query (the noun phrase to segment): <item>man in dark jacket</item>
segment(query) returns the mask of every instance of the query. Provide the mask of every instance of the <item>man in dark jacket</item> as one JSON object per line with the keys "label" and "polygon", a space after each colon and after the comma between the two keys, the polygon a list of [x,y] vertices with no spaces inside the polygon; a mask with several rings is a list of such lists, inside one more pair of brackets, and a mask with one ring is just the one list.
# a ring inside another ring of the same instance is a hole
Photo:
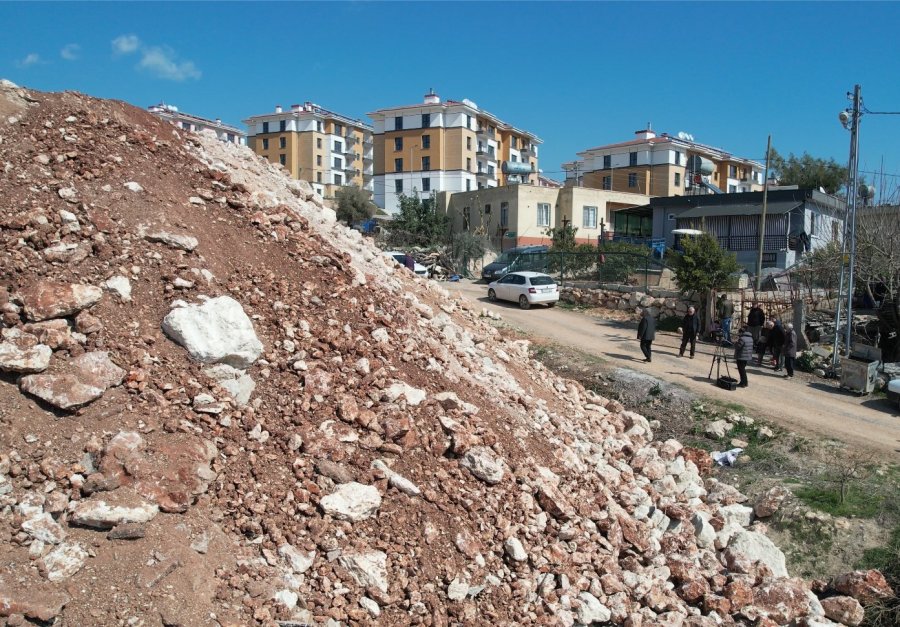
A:
{"label": "man in dark jacket", "polygon": [[780,320],[776,319],[772,327],[769,331],[767,342],[771,350],[773,358],[773,363],[775,371],[780,371],[782,368],[782,350],[785,340],[785,334]]}
{"label": "man in dark jacket", "polygon": [[726,294],[722,293],[717,303],[717,314],[719,318],[723,335],[723,339],[726,344],[731,344],[731,334],[732,318],[734,310],[734,306]]}
{"label": "man in dark jacket", "polygon": [[681,326],[682,338],[679,353],[679,357],[683,357],[687,344],[690,343],[690,357],[692,360],[695,356],[696,341],[700,326],[700,322],[694,307],[690,306],[687,311],[687,313],[683,318]]}
{"label": "man in dark jacket", "polygon": [[739,387],[748,387],[748,381],[746,371],[746,366],[753,356],[753,337],[748,329],[745,326],[740,332],[734,347],[734,357],[740,377]]}
{"label": "man in dark jacket", "polygon": [[784,366],[787,371],[786,377],[793,378],[794,374],[794,361],[797,355],[797,338],[793,323],[788,323],[785,328],[785,337],[782,352],[784,360]]}
{"label": "man in dark jacket", "polygon": [[642,310],[642,317],[638,329],[637,337],[640,341],[640,347],[645,357],[645,362],[652,362],[651,358],[652,352],[651,347],[652,343],[655,339],[655,333],[656,321],[648,307]]}
{"label": "man in dark jacket", "polygon": [[771,320],[767,320],[762,328],[760,338],[756,344],[757,360],[757,365],[761,367],[768,348],[768,337],[770,332],[774,325]]}
{"label": "man in dark jacket", "polygon": [[765,314],[758,303],[754,303],[749,312],[747,318],[747,325],[755,343],[759,341],[761,330],[765,322]]}

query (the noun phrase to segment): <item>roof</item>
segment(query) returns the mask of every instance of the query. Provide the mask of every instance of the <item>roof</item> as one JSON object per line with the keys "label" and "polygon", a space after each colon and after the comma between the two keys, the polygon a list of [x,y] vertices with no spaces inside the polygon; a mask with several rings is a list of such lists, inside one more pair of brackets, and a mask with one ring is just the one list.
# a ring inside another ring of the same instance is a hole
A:
{"label": "roof", "polygon": [[[762,207],[760,203],[751,203],[733,204],[729,203],[703,206],[690,209],[678,215],[677,219],[719,216],[744,216],[761,214]],[[784,214],[804,205],[804,202],[791,201],[767,202],[767,214]]]}

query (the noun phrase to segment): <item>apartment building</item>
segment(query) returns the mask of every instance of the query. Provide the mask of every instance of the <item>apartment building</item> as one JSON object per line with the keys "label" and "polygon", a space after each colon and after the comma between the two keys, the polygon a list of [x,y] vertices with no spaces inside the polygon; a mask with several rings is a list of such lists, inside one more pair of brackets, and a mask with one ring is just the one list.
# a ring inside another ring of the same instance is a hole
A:
{"label": "apartment building", "polygon": [[149,112],[183,130],[192,132],[209,131],[214,132],[219,140],[244,145],[246,144],[246,137],[243,131],[235,127],[225,124],[219,119],[212,120],[179,111],[178,107],[162,103],[148,107]]}
{"label": "apartment building", "polygon": [[523,245],[551,244],[550,229],[568,224],[576,229],[576,243],[596,244],[601,233],[609,237],[614,230],[617,213],[627,208],[645,205],[651,201],[648,195],[575,187],[551,187],[534,184],[513,184],[505,186],[455,193],[443,192],[437,195],[438,207],[450,215],[451,233],[468,232],[487,237],[495,247],[505,249]]}
{"label": "apartment building", "polygon": [[418,104],[380,109],[368,114],[373,121],[374,151],[374,202],[389,213],[397,212],[399,197],[404,194],[441,192],[462,192],[506,185],[510,183],[536,183],[538,174],[538,146],[543,142],[534,134],[514,127],[479,107],[472,100],[443,101],[432,91]]}
{"label": "apartment building", "polygon": [[373,169],[374,159],[372,129],[368,124],[331,111],[309,101],[302,105],[296,104],[285,110],[279,105],[270,113],[253,116],[243,121],[248,128],[248,145],[255,152],[273,162],[282,164],[294,178],[308,181],[318,193],[327,198],[333,198],[339,187],[351,185],[373,192]]}
{"label": "apartment building", "polygon": [[657,135],[648,125],[647,129],[637,131],[633,140],[596,147],[577,153],[578,159],[562,164],[566,174],[566,185],[647,194],[651,196],[669,196],[714,193],[737,193],[763,190],[764,166],[758,162],[738,157],[722,149],[695,142],[689,134],[681,133],[675,136],[664,133]]}

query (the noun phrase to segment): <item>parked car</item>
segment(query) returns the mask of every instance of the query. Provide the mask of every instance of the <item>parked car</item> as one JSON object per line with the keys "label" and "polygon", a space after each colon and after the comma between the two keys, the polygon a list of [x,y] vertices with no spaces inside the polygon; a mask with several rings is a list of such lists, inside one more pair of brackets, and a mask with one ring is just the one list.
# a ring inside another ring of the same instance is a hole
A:
{"label": "parked car", "polygon": [[522,309],[529,309],[532,304],[545,304],[549,307],[555,306],[559,299],[559,289],[553,278],[546,274],[529,271],[508,273],[498,280],[489,284],[488,296],[491,301],[502,300],[517,302]]}
{"label": "parked car", "polygon": [[501,253],[493,262],[485,266],[482,271],[482,278],[486,281],[491,281],[511,272],[520,271],[532,271],[541,272],[547,270],[548,256],[548,246],[522,246],[510,249]]}
{"label": "parked car", "polygon": [[[395,251],[387,251],[383,253],[386,256],[392,257],[396,262],[405,267],[406,267],[406,253]],[[414,261],[414,273],[419,276],[426,277],[428,272],[426,267]]]}

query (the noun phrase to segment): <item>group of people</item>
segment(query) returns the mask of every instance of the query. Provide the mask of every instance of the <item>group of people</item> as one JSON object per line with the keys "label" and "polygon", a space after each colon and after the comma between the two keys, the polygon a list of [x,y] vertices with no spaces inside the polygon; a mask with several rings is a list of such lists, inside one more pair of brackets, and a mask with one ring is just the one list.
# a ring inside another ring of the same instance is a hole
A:
{"label": "group of people", "polygon": [[[748,314],[746,324],[741,327],[735,342],[731,343],[731,329],[734,306],[724,293],[716,302],[716,313],[722,333],[722,344],[734,347],[734,359],[740,376],[739,387],[748,387],[746,368],[756,355],[757,366],[762,367],[767,353],[771,353],[771,364],[776,372],[786,371],[786,377],[794,378],[794,361],[797,355],[797,336],[792,323],[783,325],[779,319],[767,320],[765,313],[758,303],[754,303]],[[692,305],[683,318],[680,330],[682,335],[678,357],[683,357],[688,346],[690,359],[695,358],[697,338],[700,334],[701,324],[695,309]],[[652,346],[656,332],[656,321],[649,309],[644,308],[639,326],[637,337],[646,362],[652,362]]]}

